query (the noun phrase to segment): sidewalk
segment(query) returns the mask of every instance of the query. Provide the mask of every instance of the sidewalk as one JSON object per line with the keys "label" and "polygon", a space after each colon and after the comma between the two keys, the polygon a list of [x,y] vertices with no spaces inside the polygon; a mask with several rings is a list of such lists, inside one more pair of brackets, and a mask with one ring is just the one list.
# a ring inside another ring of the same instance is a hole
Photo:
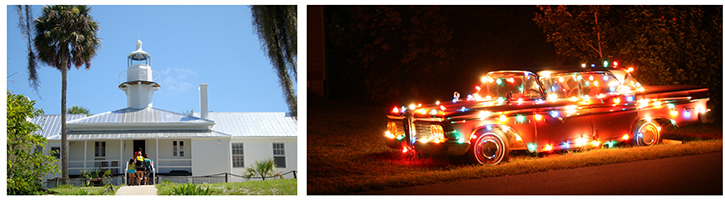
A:
{"label": "sidewalk", "polygon": [[157,190],[155,186],[156,185],[142,185],[138,186],[123,186],[118,189],[115,195],[157,195]]}

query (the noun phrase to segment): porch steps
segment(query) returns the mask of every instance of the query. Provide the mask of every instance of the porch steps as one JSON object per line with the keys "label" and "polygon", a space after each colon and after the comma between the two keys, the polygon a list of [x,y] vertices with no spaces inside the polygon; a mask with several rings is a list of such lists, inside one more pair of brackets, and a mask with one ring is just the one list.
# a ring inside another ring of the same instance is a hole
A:
{"label": "porch steps", "polygon": [[137,186],[123,186],[118,189],[115,195],[157,195],[157,190],[155,186],[156,185],[141,185]]}

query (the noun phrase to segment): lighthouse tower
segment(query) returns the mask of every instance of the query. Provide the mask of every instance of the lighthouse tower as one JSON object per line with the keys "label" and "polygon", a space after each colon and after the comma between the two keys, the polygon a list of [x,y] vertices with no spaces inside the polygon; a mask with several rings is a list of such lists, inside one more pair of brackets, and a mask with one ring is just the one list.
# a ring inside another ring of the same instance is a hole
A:
{"label": "lighthouse tower", "polygon": [[154,92],[160,88],[160,85],[153,80],[153,72],[150,66],[150,54],[149,54],[142,50],[142,43],[139,39],[136,43],[136,50],[132,52],[128,55],[128,59],[125,82],[124,82],[119,85],[119,89],[123,90],[127,96],[127,107],[132,108],[141,109],[153,106],[152,97]]}

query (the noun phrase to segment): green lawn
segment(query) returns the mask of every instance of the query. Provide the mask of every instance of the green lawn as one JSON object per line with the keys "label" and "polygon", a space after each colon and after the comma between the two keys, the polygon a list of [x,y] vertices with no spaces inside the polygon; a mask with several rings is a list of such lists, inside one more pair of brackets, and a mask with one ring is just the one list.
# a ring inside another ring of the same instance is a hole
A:
{"label": "green lawn", "polygon": [[308,101],[307,161],[308,165],[308,194],[347,194],[366,191],[443,182],[464,179],[469,179],[536,172],[541,171],[607,164],[722,151],[722,124],[702,124],[685,127],[663,134],[664,138],[685,141],[680,145],[666,144],[649,147],[619,147],[584,151],[534,155],[526,153],[516,153],[509,162],[496,166],[484,166],[466,163],[460,157],[431,157],[419,158],[402,154],[398,151],[387,147],[384,142],[383,133],[386,128],[386,114],[389,108],[313,99]]}
{"label": "green lawn", "polygon": [[[209,189],[213,195],[297,195],[297,179],[281,179],[279,180],[253,181],[230,183],[201,184],[197,184],[198,187],[204,189]],[[166,183],[157,184],[156,186],[158,190],[158,195],[171,195],[172,189],[181,185],[186,185],[184,184],[179,184],[166,182]]]}
{"label": "green lawn", "polygon": [[[119,186],[112,186],[113,190],[109,190],[109,186],[97,187],[80,187],[68,185],[60,185],[59,187],[50,189],[48,190],[54,191],[53,195],[115,195],[115,192],[121,187]],[[105,193],[106,194],[103,193],[107,190],[109,191]]]}

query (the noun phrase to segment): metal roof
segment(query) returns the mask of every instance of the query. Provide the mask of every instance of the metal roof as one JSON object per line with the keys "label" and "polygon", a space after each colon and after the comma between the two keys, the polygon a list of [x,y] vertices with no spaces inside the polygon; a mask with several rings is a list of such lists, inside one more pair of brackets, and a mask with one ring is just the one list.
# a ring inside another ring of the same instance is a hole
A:
{"label": "metal roof", "polygon": [[[57,114],[58,115],[44,115],[33,118],[30,121],[35,124],[40,126],[43,130],[35,132],[48,139],[60,139],[61,131],[61,115]],[[78,119],[80,119],[87,116],[84,114],[66,114],[66,122],[72,121]]]}
{"label": "metal roof", "polygon": [[[270,113],[253,113],[223,112],[209,112],[209,119],[214,121],[216,123],[213,130],[229,134],[236,137],[297,137],[297,129],[296,120],[282,112]],[[194,114],[198,116],[199,112]]]}
{"label": "metal roof", "polygon": [[152,130],[121,130],[119,131],[72,131],[68,133],[68,140],[99,140],[107,139],[111,140],[124,139],[160,139],[183,138],[196,138],[219,137],[230,137],[230,135],[215,131],[207,130]]}
{"label": "metal roof", "polygon": [[[68,114],[67,119],[68,124],[83,124],[88,125],[114,123],[120,124],[127,123],[158,123],[171,122],[208,123],[215,122],[215,126],[210,130],[176,130],[172,125],[167,129],[149,129],[99,130],[69,130],[68,135],[68,140],[115,139],[140,139],[173,138],[234,137],[297,137],[297,131],[296,120],[282,112],[272,113],[225,113],[213,112],[209,113],[209,120],[199,118],[152,108],[136,109],[125,108],[120,110],[100,114],[88,117],[82,114],[78,115]],[[50,140],[60,140],[60,115],[45,115],[30,120],[42,127],[43,131],[39,133]]]}
{"label": "metal roof", "polygon": [[214,122],[196,117],[190,116],[151,107],[149,107],[142,109],[126,108],[122,109],[99,114],[84,118],[68,122],[67,124],[98,124],[102,123],[111,124],[140,123],[158,124],[161,123],[196,123],[209,124]]}

